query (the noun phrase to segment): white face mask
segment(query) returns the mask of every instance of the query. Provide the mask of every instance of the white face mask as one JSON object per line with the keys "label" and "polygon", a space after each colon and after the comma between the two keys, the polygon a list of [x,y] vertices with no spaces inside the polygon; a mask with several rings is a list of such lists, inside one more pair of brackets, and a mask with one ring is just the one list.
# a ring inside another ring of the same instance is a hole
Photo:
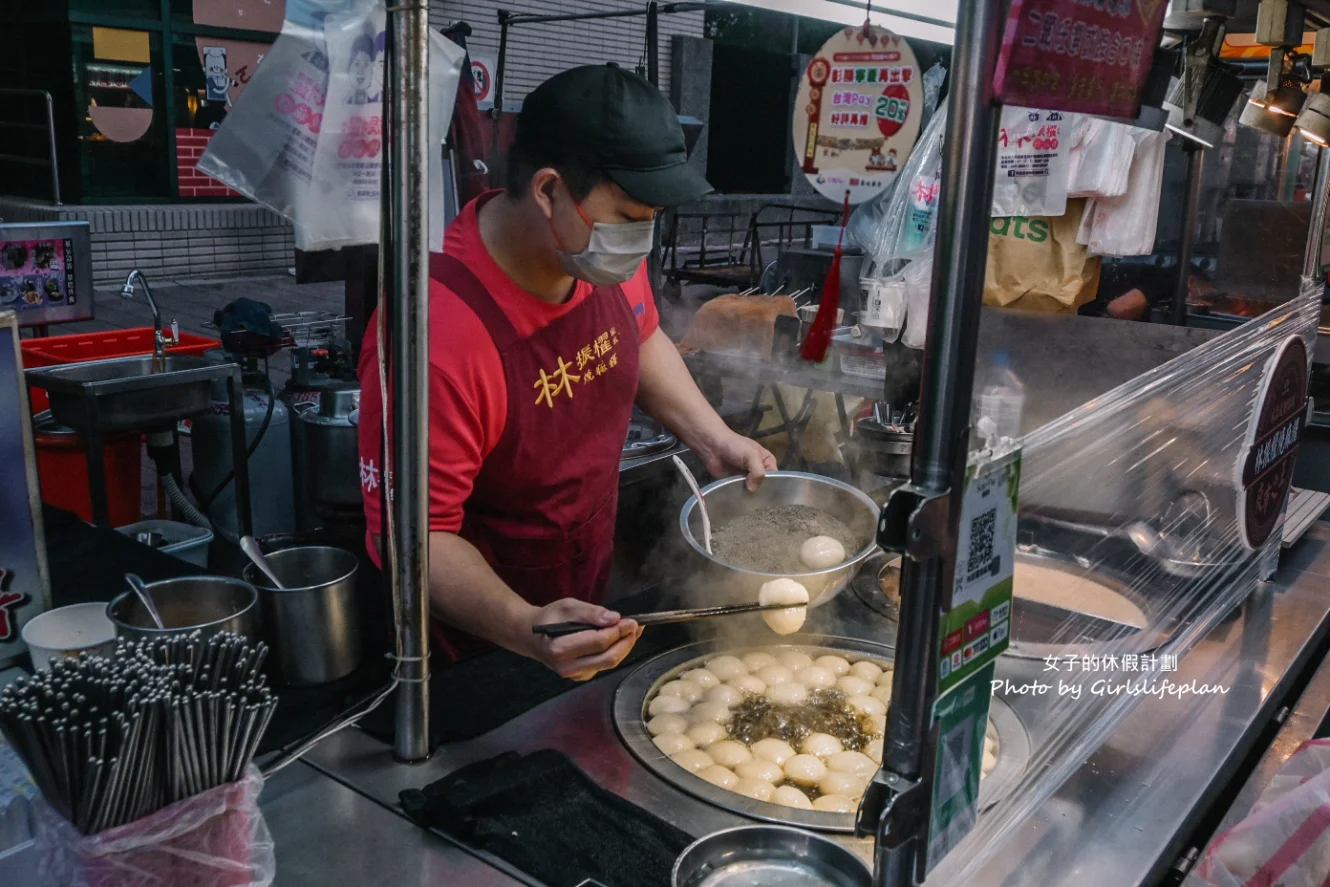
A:
{"label": "white face mask", "polygon": [[597,286],[606,286],[624,283],[633,277],[644,260],[650,253],[654,244],[654,221],[618,223],[593,222],[577,205],[578,212],[592,230],[586,249],[573,255],[564,250],[555,232],[555,241],[561,245],[557,252],[559,263],[569,275]]}

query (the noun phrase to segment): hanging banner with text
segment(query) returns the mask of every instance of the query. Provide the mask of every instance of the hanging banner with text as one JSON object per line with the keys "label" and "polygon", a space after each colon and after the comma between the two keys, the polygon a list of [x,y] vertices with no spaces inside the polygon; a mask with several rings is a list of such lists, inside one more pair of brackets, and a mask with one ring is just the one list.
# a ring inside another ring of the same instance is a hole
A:
{"label": "hanging banner with text", "polygon": [[1167,0],[1013,0],[1006,25],[994,83],[997,95],[1005,104],[1118,117],[1135,117],[1139,110],[1140,96],[1158,44]]}

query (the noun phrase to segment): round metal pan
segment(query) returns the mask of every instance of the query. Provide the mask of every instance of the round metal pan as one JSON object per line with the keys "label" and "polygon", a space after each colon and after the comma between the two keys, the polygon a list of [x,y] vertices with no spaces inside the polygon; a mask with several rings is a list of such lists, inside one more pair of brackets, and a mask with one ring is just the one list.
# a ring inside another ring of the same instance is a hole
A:
{"label": "round metal pan", "polygon": [[1147,653],[1163,645],[1178,627],[1176,618],[1161,612],[1160,606],[1111,571],[1095,567],[1085,558],[1025,546],[1016,555],[1016,561],[1047,566],[1073,576],[1083,576],[1089,572],[1095,581],[1122,595],[1140,608],[1147,618],[1146,627],[1139,632],[1098,634],[1074,624],[1074,617],[1059,621],[1050,620],[1023,609],[1019,598],[1014,598],[1008,655],[1030,659],[1043,659],[1049,656],[1082,655],[1102,655],[1119,648],[1134,653]]}
{"label": "round metal pan", "polygon": [[[894,648],[842,637],[813,636],[804,644],[776,644],[731,648],[719,642],[702,642],[684,646],[643,663],[620,684],[613,702],[613,718],[617,730],[630,751],[650,770],[678,788],[706,802],[751,819],[829,832],[853,833],[854,815],[819,811],[807,811],[753,799],[708,783],[673,762],[655,746],[645,726],[646,703],[661,685],[720,653],[738,656],[754,651],[801,651],[815,657],[822,655],[847,655],[887,662],[894,660]],[[989,714],[999,736],[998,762],[980,787],[979,806],[982,811],[998,801],[1021,778],[1030,757],[1030,737],[1017,715],[999,698],[994,697]]]}

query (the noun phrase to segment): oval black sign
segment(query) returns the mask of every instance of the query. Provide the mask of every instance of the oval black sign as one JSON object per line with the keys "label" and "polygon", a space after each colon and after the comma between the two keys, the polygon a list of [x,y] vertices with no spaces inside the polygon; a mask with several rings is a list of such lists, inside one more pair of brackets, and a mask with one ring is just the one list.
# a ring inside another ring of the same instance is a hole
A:
{"label": "oval black sign", "polygon": [[1238,512],[1241,539],[1248,548],[1257,549],[1267,541],[1277,525],[1292,479],[1295,459],[1305,423],[1308,386],[1308,364],[1306,347],[1301,337],[1294,335],[1285,340],[1267,364],[1247,437],[1247,445],[1240,471]]}

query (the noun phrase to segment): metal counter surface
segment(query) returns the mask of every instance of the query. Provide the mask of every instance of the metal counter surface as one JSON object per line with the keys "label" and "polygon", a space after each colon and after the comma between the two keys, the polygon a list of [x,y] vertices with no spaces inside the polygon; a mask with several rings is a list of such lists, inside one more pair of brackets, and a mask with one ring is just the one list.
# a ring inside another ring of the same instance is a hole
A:
{"label": "metal counter surface", "polygon": [[[1227,685],[1229,693],[1184,701],[1144,699],[1091,758],[1014,834],[971,884],[977,887],[1046,887],[1063,884],[1079,887],[1115,887],[1154,882],[1173,864],[1197,819],[1231,775],[1330,622],[1330,526],[1318,524],[1297,547],[1286,554],[1275,582],[1259,587],[1234,615],[1211,631],[1180,663],[1174,680]],[[427,763],[411,767],[394,764],[386,746],[355,729],[335,735],[307,755],[309,764],[382,804],[395,807],[400,790],[420,787],[466,764],[509,750],[561,749],[605,787],[697,836],[745,821],[693,798],[654,776],[630,755],[611,723],[612,694],[623,676],[613,675],[546,702],[521,717],[477,739],[445,746]],[[839,634],[886,642],[882,620],[844,593],[818,615],[835,623]],[[1041,676],[1044,662],[1003,657],[998,674],[1017,682]],[[1005,697],[1039,743],[1039,706],[1034,697]],[[473,869],[449,871],[448,883],[461,887],[494,883]],[[843,841],[867,859],[869,841]]]}
{"label": "metal counter surface", "polygon": [[[448,884],[506,887],[525,883],[508,876],[448,842],[415,826],[408,820],[299,761],[275,774],[266,784],[260,797],[260,806],[274,839],[277,865],[275,884],[285,887],[322,887],[329,884],[383,884],[395,887],[431,887]],[[404,764],[400,769],[411,772]]]}
{"label": "metal counter surface", "polygon": [[[1252,809],[1275,775],[1301,743],[1312,738],[1326,712],[1330,709],[1330,660],[1326,660],[1317,670],[1286,716],[1280,729],[1241,789],[1213,834],[1212,842],[1251,813]],[[1184,882],[1184,887],[1205,887],[1205,881],[1191,873]]]}

